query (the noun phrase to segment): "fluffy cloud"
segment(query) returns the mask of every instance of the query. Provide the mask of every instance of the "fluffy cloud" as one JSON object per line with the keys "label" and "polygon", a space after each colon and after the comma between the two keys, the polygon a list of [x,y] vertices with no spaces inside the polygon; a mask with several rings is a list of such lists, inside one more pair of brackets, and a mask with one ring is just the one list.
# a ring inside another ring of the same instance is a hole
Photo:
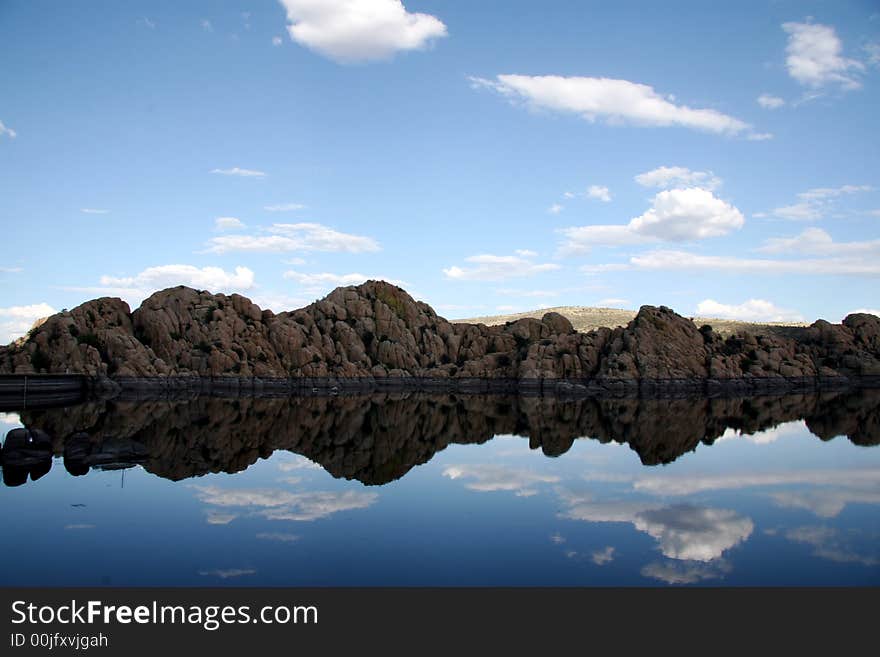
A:
{"label": "fluffy cloud", "polygon": [[0,120],[0,138],[4,135],[8,136],[9,138],[14,139],[17,135],[16,131],[4,125],[4,123]]}
{"label": "fluffy cloud", "polygon": [[608,187],[596,185],[591,185],[587,191],[587,196],[590,198],[594,198],[606,202],[610,202],[612,199]]}
{"label": "fluffy cloud", "polygon": [[650,171],[635,176],[635,181],[639,184],[646,187],[653,187],[665,189],[673,187],[699,187],[710,190],[715,190],[722,184],[722,180],[709,171],[693,171],[685,167],[671,166],[661,166]]}
{"label": "fluffy cloud", "polygon": [[838,85],[845,90],[857,89],[862,86],[856,76],[865,68],[861,62],[843,57],[843,46],[833,27],[820,24],[788,22],[781,26],[788,35],[788,42],[786,48],[786,65],[789,75],[802,85],[816,89],[829,85]]}
{"label": "fluffy cloud", "polygon": [[707,299],[697,304],[696,315],[703,317],[712,317],[752,322],[796,322],[803,321],[803,316],[795,311],[783,309],[776,306],[772,302],[760,299],[750,299],[740,304],[723,304],[711,299]]}
{"label": "fluffy cloud", "polygon": [[694,187],[692,188],[665,190],[655,195],[651,208],[625,225],[598,225],[566,228],[558,231],[566,237],[558,250],[561,255],[587,254],[593,246],[616,246],[640,244],[655,241],[690,241],[722,236],[742,227],[744,223],[743,215],[737,208],[718,198],[710,190]]}
{"label": "fluffy cloud", "polygon": [[503,256],[485,254],[467,257],[466,261],[474,266],[461,268],[456,265],[442,270],[448,279],[461,280],[501,281],[511,278],[529,276],[541,273],[560,269],[559,265],[551,263],[534,263],[530,256],[515,255]]}
{"label": "fluffy cloud", "polygon": [[782,98],[765,93],[758,96],[757,103],[762,107],[766,109],[777,109],[784,106],[786,102]]}
{"label": "fluffy cloud", "polygon": [[245,169],[237,167],[227,169],[215,169],[211,170],[211,173],[215,174],[236,176],[245,177],[264,177],[266,173],[258,170]]}
{"label": "fluffy cloud", "polygon": [[700,507],[685,504],[670,506],[661,506],[644,502],[595,501],[588,495],[581,495],[564,490],[559,492],[562,501],[568,508],[562,515],[567,518],[592,522],[627,522],[656,540],[664,556],[674,559],[706,562],[719,558],[727,550],[747,539],[753,531],[753,522],[731,510]]}
{"label": "fluffy cloud", "polygon": [[233,230],[237,230],[245,228],[245,224],[239,219],[235,217],[217,217],[215,220],[215,230],[222,231]]}
{"label": "fluffy cloud", "polygon": [[607,546],[601,550],[592,552],[590,558],[597,565],[602,566],[613,561],[614,557],[615,549],[613,546]]}
{"label": "fluffy cloud", "polygon": [[215,237],[209,241],[207,252],[221,254],[231,252],[281,252],[304,251],[339,252],[356,253],[380,251],[379,245],[373,238],[340,232],[321,224],[312,223],[281,224],[277,222],[257,235],[232,235]]}
{"label": "fluffy cloud", "polygon": [[771,238],[767,240],[756,250],[763,253],[780,254],[798,254],[828,256],[866,255],[873,254],[880,257],[880,239],[851,242],[835,242],[830,234],[820,228],[809,228],[792,238]]}
{"label": "fluffy cloud", "polygon": [[302,287],[303,293],[315,296],[319,296],[337,287],[342,286],[358,285],[368,280],[383,280],[403,288],[408,288],[409,284],[404,281],[398,280],[383,276],[369,276],[358,273],[342,274],[336,274],[327,272],[319,273],[304,273],[290,270],[283,273],[283,278],[294,281]]}
{"label": "fluffy cloud", "polygon": [[559,214],[564,208],[564,206],[560,204],[556,203],[550,206],[547,210],[548,213],[555,214]]}
{"label": "fluffy cloud", "polygon": [[283,39],[279,36],[273,36],[271,40],[272,45],[276,47],[278,47],[282,45],[283,41]]}
{"label": "fluffy cloud", "polygon": [[880,556],[875,549],[873,554],[862,554],[853,549],[848,543],[849,536],[842,536],[837,529],[824,526],[802,526],[790,530],[785,533],[785,537],[790,541],[808,545],[813,548],[813,555],[817,557],[840,563],[859,563],[866,566],[876,566],[880,561]]}
{"label": "fluffy cloud", "polygon": [[247,291],[254,287],[254,272],[247,267],[237,266],[233,272],[228,272],[221,268],[210,266],[200,268],[192,265],[172,264],[147,268],[136,275],[119,277],[106,275],[99,278],[99,286],[81,287],[66,287],[65,289],[96,295],[118,296],[134,307],[155,291],[179,285],[183,285],[199,289],[226,293]]}
{"label": "fluffy cloud", "polygon": [[513,491],[517,496],[526,497],[537,494],[536,485],[544,483],[555,483],[559,482],[559,477],[552,475],[546,475],[494,465],[453,465],[443,470],[443,475],[454,480],[460,479],[467,480],[465,487],[471,490],[480,492]]}
{"label": "fluffy cloud", "polygon": [[524,102],[534,108],[574,113],[591,122],[601,118],[613,124],[626,123],[647,126],[680,126],[720,134],[734,135],[751,129],[747,123],[712,109],[695,109],[682,105],[677,105],[670,99],[658,93],[650,86],[619,79],[580,77],[511,75],[499,75],[493,80],[474,77],[470,80],[476,88],[488,88],[513,101]]}
{"label": "fluffy cloud", "polygon": [[57,312],[54,308],[44,302],[25,306],[0,307],[0,344],[6,344],[25,335],[37,320],[45,318]]}
{"label": "fluffy cloud", "polygon": [[399,51],[424,49],[436,39],[447,36],[446,25],[436,17],[428,14],[408,12],[400,0],[279,0],[287,13],[289,35],[295,42],[336,61],[346,63],[390,58]]}

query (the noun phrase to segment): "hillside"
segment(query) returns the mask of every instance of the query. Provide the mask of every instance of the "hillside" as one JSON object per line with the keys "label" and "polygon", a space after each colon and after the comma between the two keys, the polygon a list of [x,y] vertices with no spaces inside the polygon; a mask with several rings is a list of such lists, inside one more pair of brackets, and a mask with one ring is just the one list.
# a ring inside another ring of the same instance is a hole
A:
{"label": "hillside", "polygon": [[[638,311],[622,309],[582,306],[560,306],[551,308],[539,309],[518,313],[476,317],[454,320],[469,323],[480,323],[490,326],[503,324],[525,318],[533,318],[538,319],[548,312],[558,313],[568,319],[577,331],[584,332],[604,327],[612,328],[625,326],[636,317]],[[746,331],[758,335],[778,335],[790,337],[796,336],[801,328],[808,326],[804,323],[780,323],[774,322],[758,323],[707,317],[692,317],[692,321],[698,326],[710,324],[717,333],[724,335],[730,335],[740,331]]]}

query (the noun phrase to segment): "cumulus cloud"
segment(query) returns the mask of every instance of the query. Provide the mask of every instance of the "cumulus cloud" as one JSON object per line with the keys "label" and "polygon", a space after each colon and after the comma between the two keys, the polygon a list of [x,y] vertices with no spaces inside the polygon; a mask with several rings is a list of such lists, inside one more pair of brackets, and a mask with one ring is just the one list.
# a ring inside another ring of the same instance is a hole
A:
{"label": "cumulus cloud", "polygon": [[594,198],[606,202],[610,202],[612,199],[608,187],[596,185],[591,185],[587,191],[587,196],[590,198]]}
{"label": "cumulus cloud", "polygon": [[533,108],[577,114],[590,122],[603,119],[612,124],[626,123],[644,126],[679,126],[718,134],[733,135],[750,130],[750,124],[712,109],[695,109],[674,103],[670,97],[664,97],[649,86],[619,79],[580,77],[511,75],[499,75],[493,80],[476,77],[469,78],[475,88],[487,88],[514,102],[523,102]]}
{"label": "cumulus cloud", "polygon": [[565,238],[559,249],[560,255],[571,255],[587,253],[595,246],[616,246],[640,244],[655,241],[690,241],[722,236],[741,228],[744,223],[743,215],[736,207],[718,198],[709,190],[696,187],[666,190],[654,195],[651,208],[625,225],[597,225],[566,228],[559,231]]}
{"label": "cumulus cloud", "polygon": [[469,256],[465,261],[474,266],[466,267],[453,266],[443,269],[446,278],[457,280],[500,281],[516,277],[532,276],[537,274],[560,269],[559,265],[551,263],[535,263],[531,256],[514,255],[502,256],[488,254]]}
{"label": "cumulus cloud", "polygon": [[513,492],[518,496],[525,497],[537,494],[536,485],[547,483],[557,483],[560,478],[554,475],[547,475],[495,465],[455,465],[447,467],[443,472],[444,476],[454,480],[466,480],[465,487],[471,490],[481,492],[508,491]]}
{"label": "cumulus cloud", "polygon": [[772,110],[785,106],[785,99],[765,93],[757,97],[757,103],[763,108]]}
{"label": "cumulus cloud", "polygon": [[134,307],[155,291],[180,285],[217,292],[231,293],[247,291],[254,287],[254,272],[247,267],[237,266],[234,271],[229,272],[219,267],[209,266],[200,268],[192,265],[172,264],[147,268],[132,276],[101,276],[98,286],[75,287],[69,286],[64,289],[96,295],[115,296],[121,298]]}
{"label": "cumulus cloud", "polygon": [[872,254],[880,256],[880,239],[849,242],[835,242],[830,234],[820,228],[808,228],[792,238],[769,238],[756,250],[763,253],[780,254],[798,254],[828,256],[865,255]]}
{"label": "cumulus cloud", "polygon": [[753,322],[798,322],[803,321],[803,316],[795,311],[781,308],[769,301],[760,299],[750,299],[740,304],[728,304],[720,303],[712,299],[707,299],[698,303],[696,311],[698,316]]}
{"label": "cumulus cloud", "polygon": [[9,138],[13,139],[17,137],[17,132],[14,130],[8,127],[0,120],[0,138],[4,135],[8,136]]}
{"label": "cumulus cloud", "polygon": [[215,229],[219,231],[236,230],[245,228],[245,224],[239,219],[235,217],[217,217],[215,220]]}
{"label": "cumulus cloud", "polygon": [[562,205],[557,203],[553,203],[547,210],[548,213],[555,214],[559,214],[562,210],[563,212],[564,206]]}
{"label": "cumulus cloud", "polygon": [[265,172],[257,170],[247,169],[236,167],[225,169],[215,169],[211,170],[211,173],[215,174],[235,176],[246,177],[262,177],[267,176]]}
{"label": "cumulus cloud", "polygon": [[54,308],[46,303],[19,306],[0,307],[0,344],[7,344],[23,336],[30,330],[37,320],[43,319],[57,312]]}
{"label": "cumulus cloud", "polygon": [[304,251],[360,253],[377,251],[381,248],[376,241],[368,237],[341,232],[318,223],[302,223],[288,224],[276,223],[255,235],[233,235],[214,237],[209,241],[207,252],[221,254],[231,252],[285,252]]}
{"label": "cumulus cloud", "polygon": [[746,540],[752,533],[754,526],[752,520],[731,510],[701,507],[685,504],[662,506],[645,502],[609,501],[597,501],[586,495],[563,490],[558,492],[562,501],[568,508],[562,513],[563,517],[591,522],[626,522],[655,539],[664,556],[674,559],[706,562],[719,558],[725,551]]}
{"label": "cumulus cloud", "polygon": [[400,0],[279,0],[287,13],[289,35],[294,41],[324,56],[341,63],[386,59],[401,51],[425,49],[437,39],[447,36],[446,25],[433,15],[408,12]]}
{"label": "cumulus cloud", "polygon": [[862,85],[857,76],[864,70],[864,63],[843,56],[843,46],[833,27],[815,23],[786,22],[781,27],[788,35],[788,42],[786,48],[786,65],[789,75],[799,83],[813,89],[817,89],[831,85],[836,85],[845,90],[859,89]]}
{"label": "cumulus cloud", "polygon": [[693,171],[686,167],[672,166],[662,166],[635,176],[635,181],[642,186],[665,189],[673,187],[700,187],[712,191],[721,186],[722,180],[709,171]]}

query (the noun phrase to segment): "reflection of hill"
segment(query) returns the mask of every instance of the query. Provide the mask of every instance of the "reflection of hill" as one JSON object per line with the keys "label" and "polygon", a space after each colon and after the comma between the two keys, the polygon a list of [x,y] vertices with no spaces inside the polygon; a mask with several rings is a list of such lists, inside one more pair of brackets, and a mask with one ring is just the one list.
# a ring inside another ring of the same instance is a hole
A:
{"label": "reflection of hill", "polygon": [[307,397],[227,400],[204,397],[184,401],[100,402],[58,409],[27,411],[21,417],[28,428],[42,430],[52,438],[54,454],[65,456],[65,465],[71,473],[82,474],[84,468],[139,463],[157,476],[177,480],[213,472],[237,472],[280,449],[299,453],[322,465],[332,476],[358,480],[369,485],[386,483],[399,478],[452,443],[482,443],[499,434],[527,436],[532,446],[553,457],[565,453],[577,437],[628,443],[646,465],[668,463],[701,444],[711,444],[729,428],[752,434],[789,421],[804,419],[811,431],[823,439],[846,434],[856,445],[880,444],[880,390],[860,390],[848,393],[731,399],[663,400],[611,399],[564,399],[543,397],[455,396],[391,394],[356,397]]}

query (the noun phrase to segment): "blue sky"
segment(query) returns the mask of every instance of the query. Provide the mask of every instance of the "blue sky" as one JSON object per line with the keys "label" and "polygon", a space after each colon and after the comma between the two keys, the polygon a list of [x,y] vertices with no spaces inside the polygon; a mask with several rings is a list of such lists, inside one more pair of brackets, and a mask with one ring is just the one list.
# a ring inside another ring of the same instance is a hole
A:
{"label": "blue sky", "polygon": [[562,305],[669,305],[681,313],[765,320],[828,318],[834,322],[855,309],[880,309],[880,189],[876,109],[880,104],[880,6],[873,2],[618,3],[489,1],[297,0],[249,2],[54,2],[6,0],[0,11],[0,168],[4,261],[0,266],[0,340],[18,336],[38,317],[101,295],[121,296],[135,307],[150,292],[176,284],[244,294],[277,311],[305,305],[337,286],[376,276],[395,281],[451,318]]}

